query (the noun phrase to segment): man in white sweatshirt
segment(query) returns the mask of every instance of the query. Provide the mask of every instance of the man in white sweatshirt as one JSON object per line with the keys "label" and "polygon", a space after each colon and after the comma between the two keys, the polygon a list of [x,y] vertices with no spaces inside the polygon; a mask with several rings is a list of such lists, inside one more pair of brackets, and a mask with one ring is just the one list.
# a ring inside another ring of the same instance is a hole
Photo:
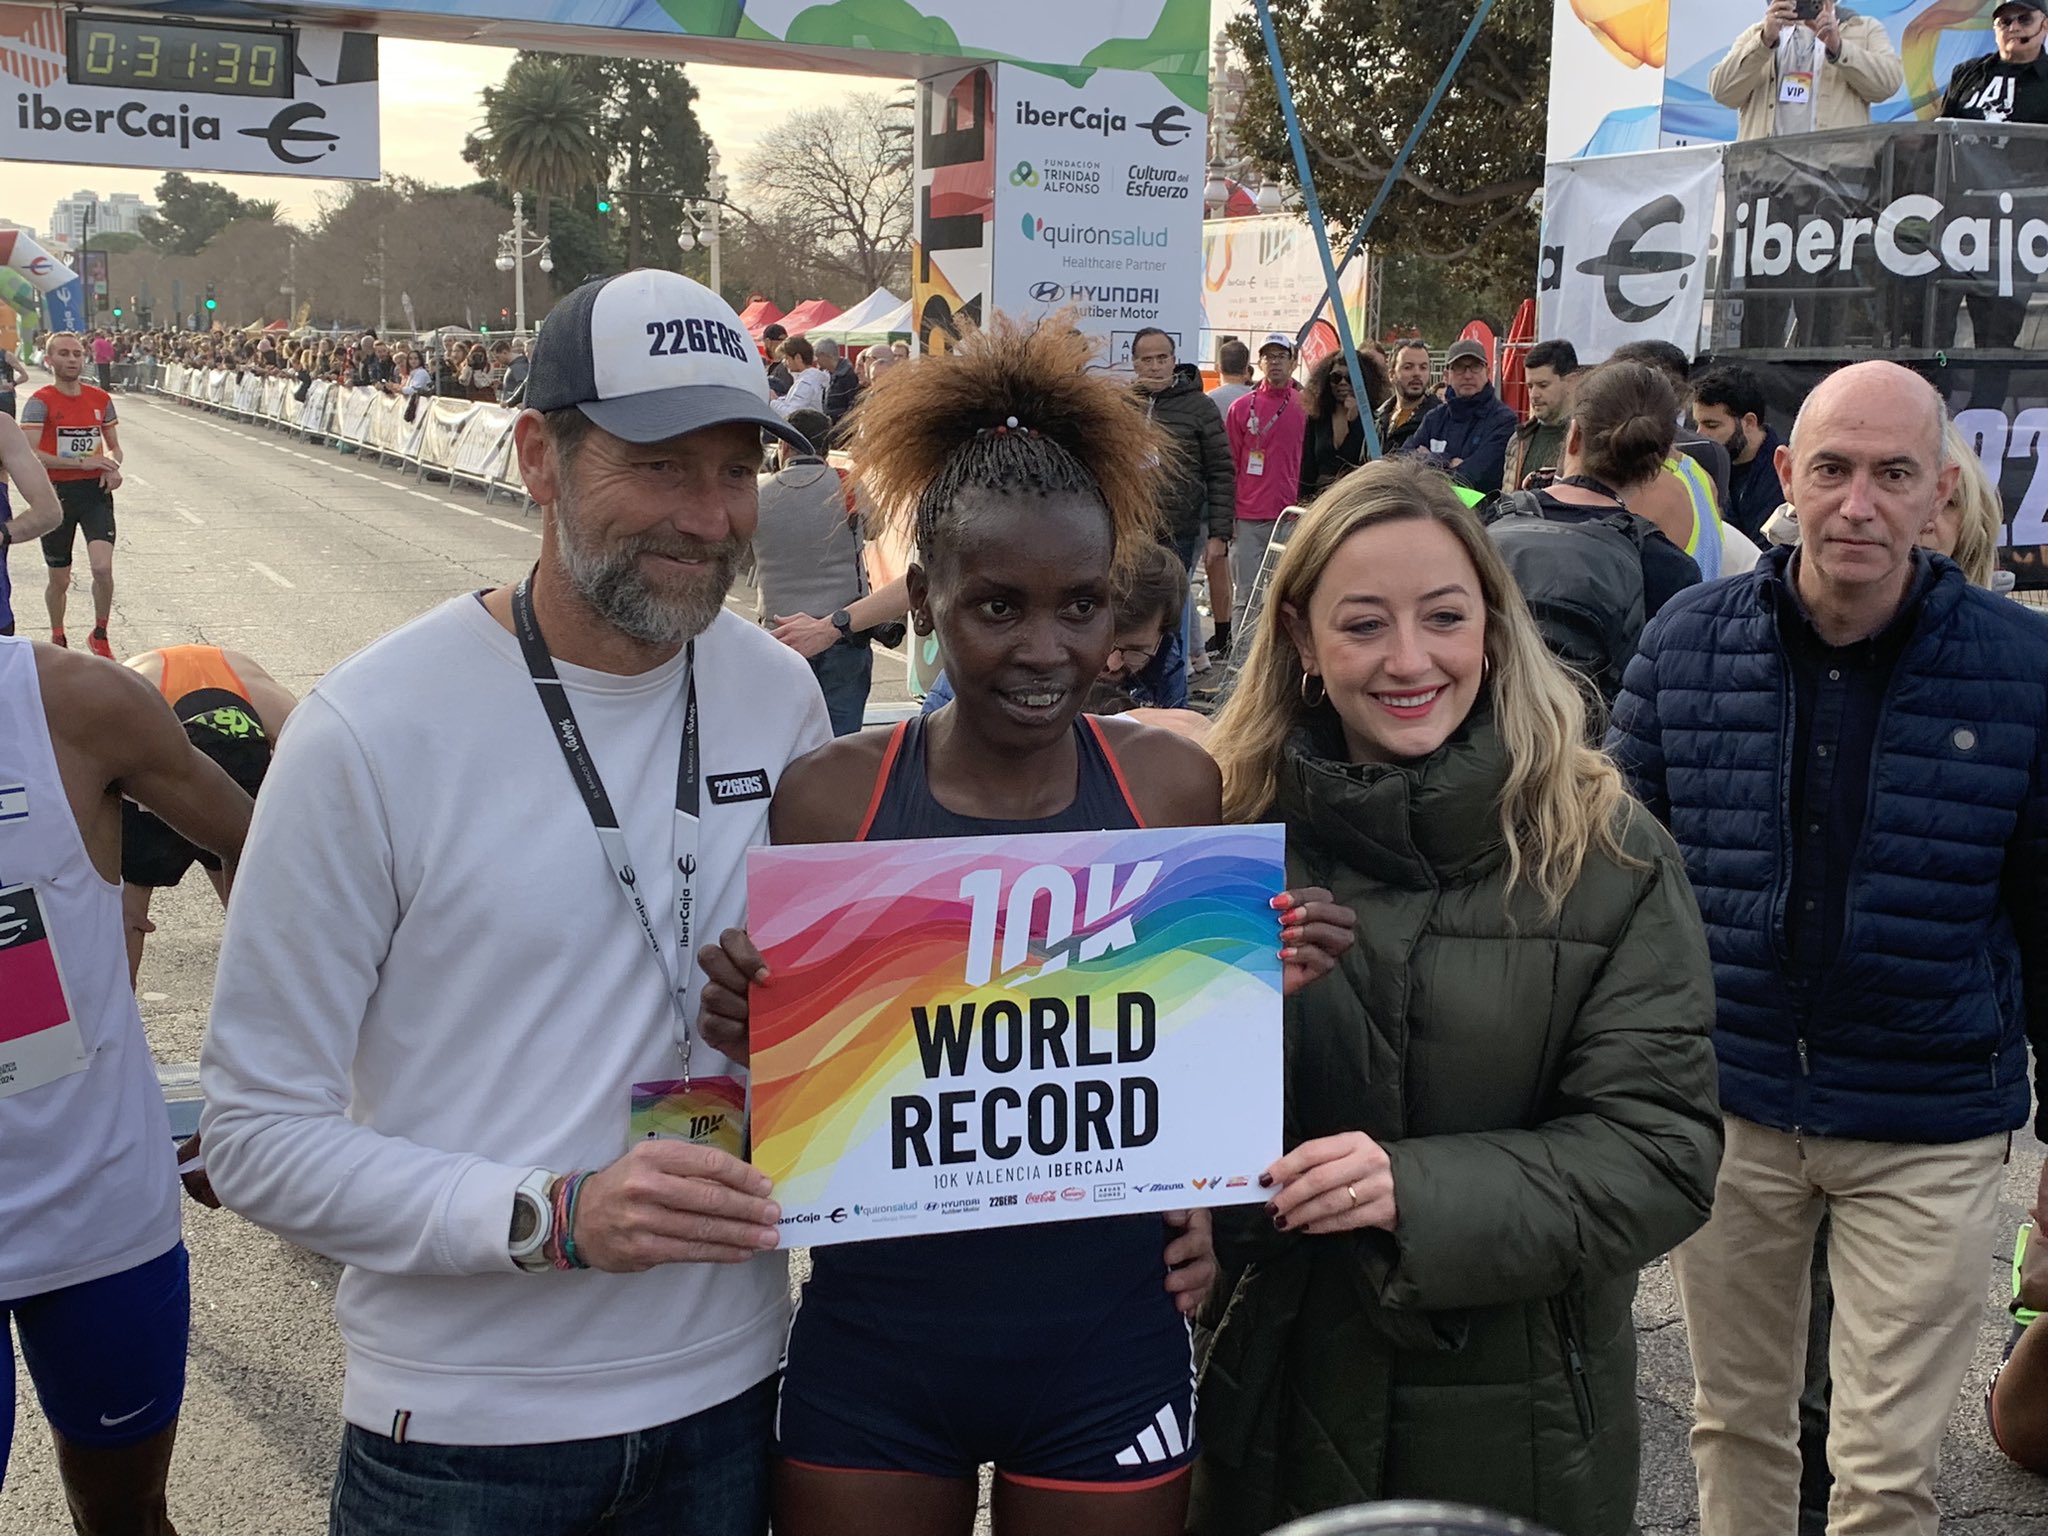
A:
{"label": "man in white sweatshirt", "polygon": [[344,1442],[332,1505],[332,1536],[556,1536],[584,1532],[757,1536],[766,1526],[767,1448],[788,1288],[768,1181],[742,1161],[743,1074],[697,1034],[698,947],[743,919],[745,850],[765,841],[768,800],[785,765],[831,737],[819,688],[801,658],[722,604],[755,522],[761,429],[790,440],[738,316],[714,293],[675,273],[638,271],[586,285],[557,305],[535,350],[515,439],[522,476],[544,513],[541,557],[528,582],[451,601],[336,667],[301,704],[271,770],[236,888],[203,1063],[204,1143],[214,1189],[229,1208],[347,1266],[335,1303],[347,1350]]}

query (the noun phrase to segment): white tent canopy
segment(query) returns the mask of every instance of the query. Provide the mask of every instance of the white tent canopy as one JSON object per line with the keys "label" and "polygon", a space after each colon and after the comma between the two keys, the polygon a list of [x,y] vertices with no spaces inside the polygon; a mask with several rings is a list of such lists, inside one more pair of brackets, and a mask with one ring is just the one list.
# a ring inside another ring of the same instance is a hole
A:
{"label": "white tent canopy", "polygon": [[884,342],[896,335],[909,336],[909,303],[880,286],[875,291],[851,308],[823,324],[809,329],[804,333],[809,340],[831,339],[850,346],[864,346]]}

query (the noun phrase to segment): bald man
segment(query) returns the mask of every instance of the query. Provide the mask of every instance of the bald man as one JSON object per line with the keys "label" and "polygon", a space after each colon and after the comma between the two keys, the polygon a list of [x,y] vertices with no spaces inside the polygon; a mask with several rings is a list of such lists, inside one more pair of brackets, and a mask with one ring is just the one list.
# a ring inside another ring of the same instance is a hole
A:
{"label": "bald man", "polygon": [[1672,1255],[1696,1373],[1695,1454],[1703,1536],[1795,1531],[1800,1467],[1795,1412],[1803,1375],[1809,1260],[1821,1215],[1831,1218],[1833,1412],[1827,1454],[1836,1475],[1828,1528],[1839,1536],[1934,1536],[1936,1455],[1979,1333],[2004,1160],[2030,1109],[2027,1045],[2048,1056],[2048,627],[2022,608],[1970,586],[1953,562],[1915,547],[1960,472],[1945,456],[1943,403],[1923,379],[1891,363],[1863,363],[1830,376],[1811,394],[1777,463],[1800,524],[1800,546],[1770,551],[1752,572],[1680,593],[1645,630],[1616,709],[1608,749],[1683,850],[1715,958],[1725,1151],[1711,1222]]}

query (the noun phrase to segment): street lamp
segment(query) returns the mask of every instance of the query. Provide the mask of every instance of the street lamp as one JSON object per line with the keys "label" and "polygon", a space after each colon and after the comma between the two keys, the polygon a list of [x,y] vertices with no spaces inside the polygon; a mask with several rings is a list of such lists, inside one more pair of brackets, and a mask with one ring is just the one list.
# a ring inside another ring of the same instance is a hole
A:
{"label": "street lamp", "polygon": [[523,194],[515,191],[513,198],[513,224],[511,229],[498,235],[498,250],[494,264],[499,272],[513,272],[515,280],[515,331],[522,333],[526,331],[525,260],[536,256],[540,272],[551,273],[554,269],[550,239],[545,236],[534,237],[528,234],[523,211]]}
{"label": "street lamp", "polygon": [[719,170],[719,153],[713,145],[707,152],[708,173],[703,198],[685,198],[681,205],[682,225],[678,235],[678,248],[686,254],[701,246],[707,253],[709,261],[709,285],[715,293],[721,289],[720,238],[723,206],[728,184]]}

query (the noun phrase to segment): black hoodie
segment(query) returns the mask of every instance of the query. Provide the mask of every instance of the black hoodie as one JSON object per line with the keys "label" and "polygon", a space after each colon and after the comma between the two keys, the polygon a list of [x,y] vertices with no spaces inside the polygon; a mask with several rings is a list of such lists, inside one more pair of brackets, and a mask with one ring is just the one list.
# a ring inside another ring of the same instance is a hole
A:
{"label": "black hoodie", "polygon": [[1181,451],[1181,462],[1166,465],[1159,492],[1161,513],[1172,541],[1177,545],[1200,544],[1205,537],[1231,539],[1235,515],[1233,463],[1221,413],[1204,392],[1198,368],[1182,362],[1165,388],[1156,393],[1137,391],[1151,418],[1174,438]]}

